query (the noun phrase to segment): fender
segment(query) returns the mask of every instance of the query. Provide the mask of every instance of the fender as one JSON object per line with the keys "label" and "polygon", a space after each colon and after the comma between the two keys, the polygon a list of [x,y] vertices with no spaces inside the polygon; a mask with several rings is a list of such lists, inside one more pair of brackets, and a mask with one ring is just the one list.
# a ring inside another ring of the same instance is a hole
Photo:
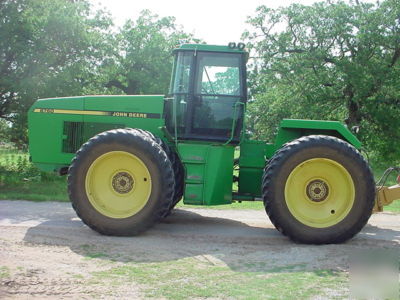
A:
{"label": "fender", "polygon": [[361,149],[362,144],[359,140],[345,125],[340,122],[336,121],[303,120],[291,119],[283,119],[280,124],[274,145],[274,149],[279,149],[284,144],[290,141],[303,136],[309,135],[320,134],[334,136],[341,139],[345,140],[359,150]]}
{"label": "fender", "polygon": [[245,140],[240,143],[240,155],[239,164],[240,168],[239,175],[239,189],[241,193],[247,193],[259,198],[261,194],[261,188],[260,184],[266,160],[268,160],[286,143],[303,136],[320,134],[325,135],[334,136],[343,140],[349,143],[359,150],[361,149],[361,142],[341,123],[337,121],[295,120],[297,119],[283,119],[280,124],[274,143],[265,143],[265,141]]}

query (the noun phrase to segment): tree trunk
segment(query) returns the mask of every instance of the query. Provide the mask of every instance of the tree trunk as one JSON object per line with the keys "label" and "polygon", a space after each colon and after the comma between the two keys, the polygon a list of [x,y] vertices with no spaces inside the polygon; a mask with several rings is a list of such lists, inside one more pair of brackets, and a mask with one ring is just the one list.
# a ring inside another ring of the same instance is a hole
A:
{"label": "tree trunk", "polygon": [[348,112],[348,117],[345,121],[349,128],[353,126],[358,125],[361,121],[360,106],[358,102],[354,99],[354,93],[353,88],[351,85],[347,85],[343,91],[343,94],[346,100]]}

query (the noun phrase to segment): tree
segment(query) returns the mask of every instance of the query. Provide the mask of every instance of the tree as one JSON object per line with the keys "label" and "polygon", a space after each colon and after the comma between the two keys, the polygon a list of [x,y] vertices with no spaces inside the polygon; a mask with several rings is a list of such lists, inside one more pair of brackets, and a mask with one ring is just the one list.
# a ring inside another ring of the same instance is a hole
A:
{"label": "tree", "polygon": [[96,78],[98,66],[109,51],[107,44],[111,22],[108,16],[100,11],[93,14],[87,1],[45,0],[2,0],[0,6],[0,117],[13,123],[14,140],[17,144],[26,143],[26,112],[37,98],[73,95],[79,95],[90,89]]}
{"label": "tree", "polygon": [[0,145],[5,142],[9,142],[10,140],[10,129],[7,123],[4,119],[0,119]]}
{"label": "tree", "polygon": [[349,127],[361,125],[360,137],[372,150],[377,150],[384,159],[398,161],[400,156],[400,77],[400,0],[387,0],[376,4],[356,2],[329,1],[316,3],[311,6],[294,4],[286,8],[272,9],[262,6],[257,9],[257,15],[249,20],[254,32],[246,32],[245,36],[251,44],[253,53],[257,58],[250,73],[251,91],[253,96],[257,98],[250,108],[253,131],[259,135],[271,136],[279,120],[284,117],[345,120]]}
{"label": "tree", "polygon": [[104,66],[104,72],[110,77],[105,87],[114,88],[115,92],[130,94],[157,94],[166,93],[168,89],[172,65],[172,50],[181,44],[193,41],[197,41],[189,34],[185,33],[176,25],[174,17],[167,17],[161,18],[147,10],[144,10],[136,21],[128,20],[114,39],[117,46],[116,57]]}

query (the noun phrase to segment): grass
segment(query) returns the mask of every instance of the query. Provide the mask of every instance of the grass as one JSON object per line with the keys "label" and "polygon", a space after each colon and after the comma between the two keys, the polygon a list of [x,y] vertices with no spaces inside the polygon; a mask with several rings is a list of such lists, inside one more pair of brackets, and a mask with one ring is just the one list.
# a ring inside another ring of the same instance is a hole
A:
{"label": "grass", "polygon": [[[66,181],[66,177],[42,172],[36,168],[33,164],[29,162],[28,153],[12,149],[8,149],[0,148],[0,200],[28,200],[40,202],[47,201],[54,201],[67,202],[69,201],[67,193]],[[240,203],[236,202],[230,205],[225,205],[205,207],[212,209],[251,209],[262,210],[263,206],[262,202],[244,202]],[[400,201],[396,201],[390,205],[385,207],[385,211],[400,212]],[[374,166],[375,178],[380,178],[385,169],[378,165]],[[391,175],[388,180],[387,185],[391,185],[395,184],[395,176]],[[200,207],[185,205],[181,202],[176,207]],[[237,190],[237,183],[235,183],[232,188]],[[239,154],[235,151],[235,157]],[[237,175],[237,170],[234,174]]]}
{"label": "grass", "polygon": [[387,211],[396,213],[400,213],[400,200],[396,200],[398,201],[395,201],[391,204],[387,206],[384,207],[384,211]]}
{"label": "grass", "polygon": [[10,277],[10,271],[8,267],[4,266],[0,266],[0,279],[2,279]]}
{"label": "grass", "polygon": [[222,260],[213,260],[205,259],[201,256],[191,256],[169,261],[150,261],[146,259],[138,262],[127,258],[122,265],[119,261],[120,255],[116,253],[103,253],[93,245],[81,245],[84,257],[88,259],[94,259],[101,263],[102,270],[89,273],[90,277],[85,278],[85,284],[103,286],[109,286],[116,290],[128,284],[138,287],[143,297],[157,299],[203,299],[207,298],[216,299],[312,299],[317,297],[321,299],[331,299],[333,294],[335,299],[347,299],[349,291],[349,279],[348,272],[325,269],[308,270],[306,264],[278,262],[275,266],[273,262],[242,259],[232,261],[228,264]]}
{"label": "grass", "polygon": [[29,200],[37,202],[54,201],[63,202],[67,202],[69,201],[66,189],[66,179],[65,177],[58,180],[51,181],[25,182],[21,181],[21,182],[10,184],[0,185],[0,200]]}
{"label": "grass", "polygon": [[21,200],[44,201],[69,201],[66,190],[66,178],[43,172],[37,169],[29,160],[28,154],[14,149],[0,149],[0,199]]}
{"label": "grass", "polygon": [[[128,263],[122,266],[112,267],[104,271],[92,273],[92,284],[100,284],[105,281],[117,288],[120,284],[128,282],[135,282],[139,284],[144,295],[149,298],[184,299],[202,298],[225,299],[308,299],[318,295],[322,297],[332,290],[336,290],[341,286],[345,287],[348,280],[347,275],[343,272],[338,272],[330,270],[323,270],[307,271],[304,266],[290,265],[279,268],[270,268],[263,263],[257,264],[263,266],[252,270],[243,265],[232,268],[224,265],[213,265],[199,260],[193,257],[189,257],[170,262]],[[346,293],[342,287],[342,293]]]}

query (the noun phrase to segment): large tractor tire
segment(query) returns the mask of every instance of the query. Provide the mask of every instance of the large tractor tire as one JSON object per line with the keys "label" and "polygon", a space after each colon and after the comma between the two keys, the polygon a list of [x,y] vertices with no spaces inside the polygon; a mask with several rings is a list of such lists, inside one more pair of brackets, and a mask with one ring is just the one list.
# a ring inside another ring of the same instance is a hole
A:
{"label": "large tractor tire", "polygon": [[178,155],[175,151],[171,149],[171,147],[162,140],[151,133],[151,132],[140,129],[134,129],[139,131],[143,134],[149,137],[162,147],[171,162],[174,173],[175,185],[174,190],[174,194],[173,199],[168,209],[163,217],[169,216],[171,212],[178,202],[182,199],[184,190],[184,177],[185,173],[183,165]]}
{"label": "large tractor tire", "polygon": [[168,213],[164,216],[168,216],[180,200],[182,199],[184,191],[184,177],[185,173],[183,165],[178,155],[175,151],[171,151],[170,159],[172,163],[174,171],[175,179],[175,191],[173,200],[169,208],[169,209]]}
{"label": "large tractor tire", "polygon": [[285,145],[274,155],[265,168],[262,185],[263,198],[266,211],[271,221],[278,230],[296,242],[312,244],[341,243],[351,238],[359,232],[367,222],[372,212],[375,196],[375,186],[373,176],[369,167],[364,159],[354,147],[340,139],[334,137],[319,135],[301,137]]}
{"label": "large tractor tire", "polygon": [[146,230],[158,221],[168,210],[172,202],[174,194],[174,175],[171,163],[165,151],[152,139],[137,130],[131,129],[117,129],[100,133],[85,143],[77,153],[69,169],[68,176],[68,190],[70,199],[77,214],[85,224],[99,233],[107,235],[126,236],[136,235]]}

